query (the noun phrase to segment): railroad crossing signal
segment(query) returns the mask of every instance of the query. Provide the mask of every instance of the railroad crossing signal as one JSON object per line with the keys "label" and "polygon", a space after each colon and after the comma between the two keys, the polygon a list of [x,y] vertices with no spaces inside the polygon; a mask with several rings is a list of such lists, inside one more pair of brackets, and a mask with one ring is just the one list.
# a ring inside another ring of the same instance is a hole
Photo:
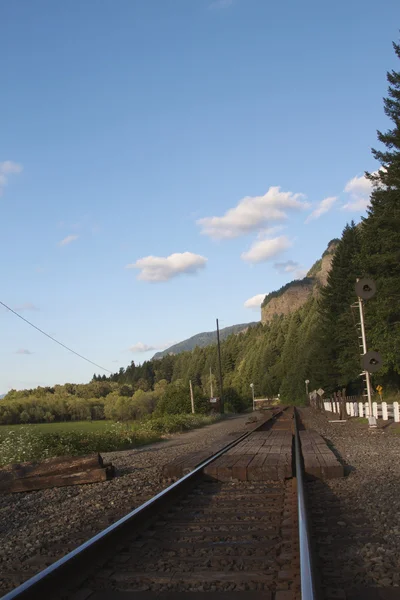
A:
{"label": "railroad crossing signal", "polygon": [[362,357],[362,364],[365,371],[372,373],[378,371],[382,366],[382,361],[381,357],[379,353],[374,351],[367,351]]}
{"label": "railroad crossing signal", "polygon": [[362,300],[367,300],[371,298],[375,295],[376,291],[376,284],[372,279],[368,279],[364,278],[357,281],[355,285],[355,290],[358,297],[364,299]]}
{"label": "railroad crossing signal", "polygon": [[376,387],[376,391],[377,390],[379,394],[383,391],[383,389],[381,385],[379,385]]}
{"label": "railroad crossing signal", "polygon": [[317,393],[321,398],[325,392],[324,391],[322,388],[320,388],[317,391]]}

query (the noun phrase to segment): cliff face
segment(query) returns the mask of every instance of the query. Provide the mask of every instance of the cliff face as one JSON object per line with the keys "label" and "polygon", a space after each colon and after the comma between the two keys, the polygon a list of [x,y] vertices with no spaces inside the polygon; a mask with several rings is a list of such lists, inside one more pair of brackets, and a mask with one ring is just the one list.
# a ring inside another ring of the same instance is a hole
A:
{"label": "cliff face", "polygon": [[307,300],[312,292],[314,287],[312,283],[302,283],[302,281],[293,282],[293,285],[286,290],[283,294],[270,300],[261,310],[261,319],[262,323],[266,323],[272,320],[275,315],[286,315],[300,308]]}
{"label": "cliff face", "polygon": [[265,324],[271,321],[275,315],[287,315],[299,309],[308,299],[312,295],[317,296],[321,287],[326,285],[334,254],[337,247],[338,240],[334,239],[329,243],[327,249],[322,256],[311,268],[304,279],[289,283],[278,291],[267,295],[262,305],[261,312],[261,322]]}
{"label": "cliff face", "polygon": [[315,277],[320,286],[325,286],[327,282],[328,275],[330,270],[334,254],[337,247],[337,243],[336,240],[331,242],[327,249],[322,256],[321,261],[320,269],[316,271]]}

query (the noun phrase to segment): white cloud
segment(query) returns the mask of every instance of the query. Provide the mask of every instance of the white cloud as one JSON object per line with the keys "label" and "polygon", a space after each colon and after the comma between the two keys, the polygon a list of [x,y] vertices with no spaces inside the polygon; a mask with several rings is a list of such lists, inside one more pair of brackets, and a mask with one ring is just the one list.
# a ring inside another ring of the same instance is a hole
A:
{"label": "white cloud", "polygon": [[170,346],[174,344],[174,342],[168,342],[163,344],[153,345],[149,345],[142,342],[138,342],[129,348],[129,352],[130,351],[134,353],[144,353],[146,352],[163,350],[170,347]]}
{"label": "white cloud", "polygon": [[58,246],[64,246],[69,244],[74,241],[78,239],[79,236],[75,234],[71,234],[73,235],[69,235],[59,242]]}
{"label": "white cloud", "polygon": [[233,0],[215,0],[209,5],[209,9],[220,9],[227,8],[233,4]]}
{"label": "white cloud", "polygon": [[148,345],[142,342],[138,342],[129,348],[129,352],[130,351],[134,353],[140,353],[152,351],[156,350],[155,346]]}
{"label": "white cloud", "polygon": [[287,249],[293,244],[286,236],[281,236],[279,237],[255,242],[247,252],[242,253],[241,258],[247,262],[256,263],[266,261]]}
{"label": "white cloud", "polygon": [[244,306],[245,308],[254,309],[260,309],[260,307],[266,295],[267,294],[259,294],[250,298],[244,302]]}
{"label": "white cloud", "polygon": [[305,221],[306,224],[313,220],[320,218],[321,216],[329,211],[337,200],[337,197],[327,197],[320,202],[315,210],[309,215]]}
{"label": "white cloud", "polygon": [[264,229],[261,229],[257,234],[257,238],[260,239],[264,239],[271,236],[276,234],[287,228],[287,226],[283,225],[278,225],[276,226],[268,227]]}
{"label": "white cloud", "polygon": [[22,165],[15,163],[12,161],[3,161],[5,162],[0,163],[0,172],[5,175],[13,174],[17,174],[21,172],[22,170]]}
{"label": "white cloud", "polygon": [[300,267],[300,264],[292,260],[288,260],[288,261],[280,263],[275,263],[274,266],[281,274],[290,273],[294,274],[295,279],[303,279],[308,271]]}
{"label": "white cloud", "polygon": [[246,197],[241,200],[236,207],[230,209],[221,217],[208,217],[197,220],[197,224],[201,226],[201,233],[216,239],[232,239],[270,226],[270,222],[278,222],[287,219],[287,210],[301,210],[309,207],[309,203],[300,201],[304,198],[303,194],[288,192],[282,192],[279,187],[270,187],[265,196]]}
{"label": "white cloud", "polygon": [[296,271],[300,264],[291,260],[287,261],[282,263],[275,263],[274,266],[280,273],[287,273],[291,272]]}
{"label": "white cloud", "polygon": [[0,196],[2,195],[4,187],[7,185],[9,175],[19,174],[22,170],[22,165],[8,160],[9,161],[0,162]]}
{"label": "white cloud", "polygon": [[19,312],[28,311],[38,311],[39,309],[38,307],[33,304],[29,302],[26,302],[19,306],[15,307],[15,311]]}
{"label": "white cloud", "polygon": [[342,206],[342,210],[353,211],[364,211],[369,205],[369,198],[373,188],[372,182],[364,176],[354,177],[346,183],[344,191],[350,195],[350,200]]}
{"label": "white cloud", "polygon": [[370,180],[369,180],[364,176],[357,177],[357,176],[348,181],[346,184],[344,191],[348,193],[359,195],[369,195],[372,190],[372,184]]}
{"label": "white cloud", "polygon": [[141,269],[137,279],[153,282],[158,282],[167,281],[181,274],[193,274],[205,267],[207,260],[205,257],[189,252],[175,253],[167,257],[162,257],[150,256],[142,258],[133,263],[126,266],[127,270],[134,268]]}
{"label": "white cloud", "polygon": [[16,352],[16,354],[25,355],[30,355],[34,353],[27,349],[18,349]]}

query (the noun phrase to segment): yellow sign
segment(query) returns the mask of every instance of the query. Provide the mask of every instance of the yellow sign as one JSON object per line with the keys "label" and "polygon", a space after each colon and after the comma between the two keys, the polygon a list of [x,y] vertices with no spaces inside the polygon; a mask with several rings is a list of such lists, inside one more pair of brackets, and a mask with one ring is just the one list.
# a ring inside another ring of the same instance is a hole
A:
{"label": "yellow sign", "polygon": [[378,385],[376,388],[376,389],[378,392],[378,393],[382,392],[383,389],[382,386]]}

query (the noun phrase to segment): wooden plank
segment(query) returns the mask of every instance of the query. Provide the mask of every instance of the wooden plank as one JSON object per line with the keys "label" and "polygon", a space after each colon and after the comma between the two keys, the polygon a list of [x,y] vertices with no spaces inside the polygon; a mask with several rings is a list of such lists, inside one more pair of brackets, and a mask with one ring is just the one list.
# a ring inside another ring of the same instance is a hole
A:
{"label": "wooden plank", "polygon": [[23,479],[17,479],[1,486],[0,490],[9,493],[30,491],[44,489],[54,487],[61,487],[73,485],[95,483],[105,481],[112,478],[114,474],[114,467],[105,467],[107,468],[94,469],[77,473],[58,475],[31,477]]}
{"label": "wooden plank", "polygon": [[250,463],[247,468],[247,477],[249,481],[262,481],[264,477],[264,472],[262,466],[266,459],[266,455],[262,453],[258,453],[253,459]]}
{"label": "wooden plank", "polygon": [[224,455],[219,458],[215,460],[204,468],[204,472],[206,475],[215,479],[218,479],[218,471],[224,467],[224,465],[231,463],[233,459],[233,457],[226,455]]}
{"label": "wooden plank", "polygon": [[175,582],[229,582],[242,583],[247,582],[260,583],[273,581],[274,577],[274,571],[272,568],[268,573],[267,569],[252,572],[248,571],[213,571],[210,569],[206,571],[177,571],[169,573],[152,571],[147,572],[127,572],[123,571],[113,573],[109,578],[118,583],[138,582],[147,581],[154,583],[170,583],[172,579]]}
{"label": "wooden plank", "polygon": [[311,477],[325,479],[344,476],[344,469],[323,438],[316,432],[312,430],[300,431],[300,438],[305,470],[306,474]]}
{"label": "wooden plank", "polygon": [[255,455],[254,453],[250,454],[246,454],[241,456],[237,462],[233,465],[232,470],[232,478],[243,481],[247,481],[247,468],[249,464],[253,459]]}
{"label": "wooden plank", "polygon": [[99,453],[81,456],[68,456],[49,458],[39,462],[35,461],[26,462],[17,464],[13,464],[0,469],[0,485],[4,482],[8,482],[13,480],[41,476],[48,476],[58,474],[65,474],[75,472],[81,472],[92,469],[98,469],[103,467],[103,460]]}
{"label": "wooden plank", "polygon": [[[94,591],[90,597],[90,600],[204,600],[204,592],[191,591],[185,592],[172,591],[174,592],[126,591],[108,590],[110,591]],[[272,600],[272,593],[264,590],[262,591],[234,591],[234,600]],[[222,591],[220,592],[207,592],[207,600],[231,600],[232,596],[231,592]],[[280,597],[275,595],[276,600],[294,600],[294,597]],[[73,597],[71,600],[75,600]]]}

